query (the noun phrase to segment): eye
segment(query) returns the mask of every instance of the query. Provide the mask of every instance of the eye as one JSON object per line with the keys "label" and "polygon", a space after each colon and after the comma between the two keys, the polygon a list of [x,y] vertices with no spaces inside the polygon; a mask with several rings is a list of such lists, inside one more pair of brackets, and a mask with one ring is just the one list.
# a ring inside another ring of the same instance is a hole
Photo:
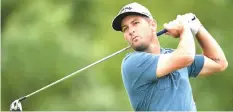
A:
{"label": "eye", "polygon": [[136,21],[135,20],[134,24],[138,24],[140,22]]}
{"label": "eye", "polygon": [[122,30],[122,32],[124,32],[129,28],[127,27],[123,27]]}

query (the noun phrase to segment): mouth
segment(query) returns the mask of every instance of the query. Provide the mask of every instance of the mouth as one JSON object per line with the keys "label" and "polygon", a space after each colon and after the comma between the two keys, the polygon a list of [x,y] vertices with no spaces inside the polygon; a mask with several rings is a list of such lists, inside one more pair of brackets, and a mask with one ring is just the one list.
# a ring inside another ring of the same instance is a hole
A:
{"label": "mouth", "polygon": [[132,41],[133,41],[137,40],[138,36],[134,36],[132,39]]}

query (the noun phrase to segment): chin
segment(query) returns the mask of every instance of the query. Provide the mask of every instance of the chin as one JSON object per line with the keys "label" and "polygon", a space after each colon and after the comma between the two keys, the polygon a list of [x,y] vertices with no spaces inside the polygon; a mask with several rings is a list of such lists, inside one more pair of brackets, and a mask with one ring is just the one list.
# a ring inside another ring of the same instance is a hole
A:
{"label": "chin", "polygon": [[138,45],[140,46],[135,46],[132,48],[136,51],[144,51],[148,48],[147,47],[143,45]]}

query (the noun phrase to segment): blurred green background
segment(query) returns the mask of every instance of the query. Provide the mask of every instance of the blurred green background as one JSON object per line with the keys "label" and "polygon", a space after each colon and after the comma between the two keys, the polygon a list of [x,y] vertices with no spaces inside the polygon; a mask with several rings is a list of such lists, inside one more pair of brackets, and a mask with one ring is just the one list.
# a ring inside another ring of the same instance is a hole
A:
{"label": "blurred green background", "polygon": [[[111,24],[112,20],[122,6],[135,1],[147,7],[158,22],[158,30],[163,29],[163,24],[173,19],[179,14],[183,14],[189,12],[193,12],[219,43],[224,51],[229,63],[228,68],[223,72],[214,74],[211,76],[203,78],[192,78],[191,81],[193,89],[194,98],[198,109],[204,111],[223,110],[233,110],[233,51],[232,53],[233,45],[233,0],[120,0],[109,1],[105,0],[1,0],[1,35],[2,45],[1,54],[1,110],[9,110],[9,106],[11,102],[20,97],[26,95],[59,79],[83,67],[127,46],[122,34],[111,29]],[[81,73],[31,97],[22,103],[24,110],[36,111],[37,110],[43,111],[54,110],[67,111],[90,110],[132,110],[130,104],[126,91],[125,91],[121,77],[121,61],[129,50],[118,55]],[[162,47],[177,48],[178,40],[165,36],[160,36],[160,40]],[[200,47],[198,47],[198,53],[201,53]]]}

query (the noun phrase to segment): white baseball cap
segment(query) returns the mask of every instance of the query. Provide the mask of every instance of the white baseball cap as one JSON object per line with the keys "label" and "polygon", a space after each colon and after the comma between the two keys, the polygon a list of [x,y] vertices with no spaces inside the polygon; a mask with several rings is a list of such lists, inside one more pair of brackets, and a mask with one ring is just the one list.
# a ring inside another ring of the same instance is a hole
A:
{"label": "white baseball cap", "polygon": [[129,15],[138,15],[145,16],[151,19],[153,19],[153,18],[149,10],[145,7],[140,4],[139,4],[135,2],[128,4],[123,7],[118,14],[113,20],[112,25],[113,29],[117,31],[121,31],[121,23],[124,18],[125,17]]}

